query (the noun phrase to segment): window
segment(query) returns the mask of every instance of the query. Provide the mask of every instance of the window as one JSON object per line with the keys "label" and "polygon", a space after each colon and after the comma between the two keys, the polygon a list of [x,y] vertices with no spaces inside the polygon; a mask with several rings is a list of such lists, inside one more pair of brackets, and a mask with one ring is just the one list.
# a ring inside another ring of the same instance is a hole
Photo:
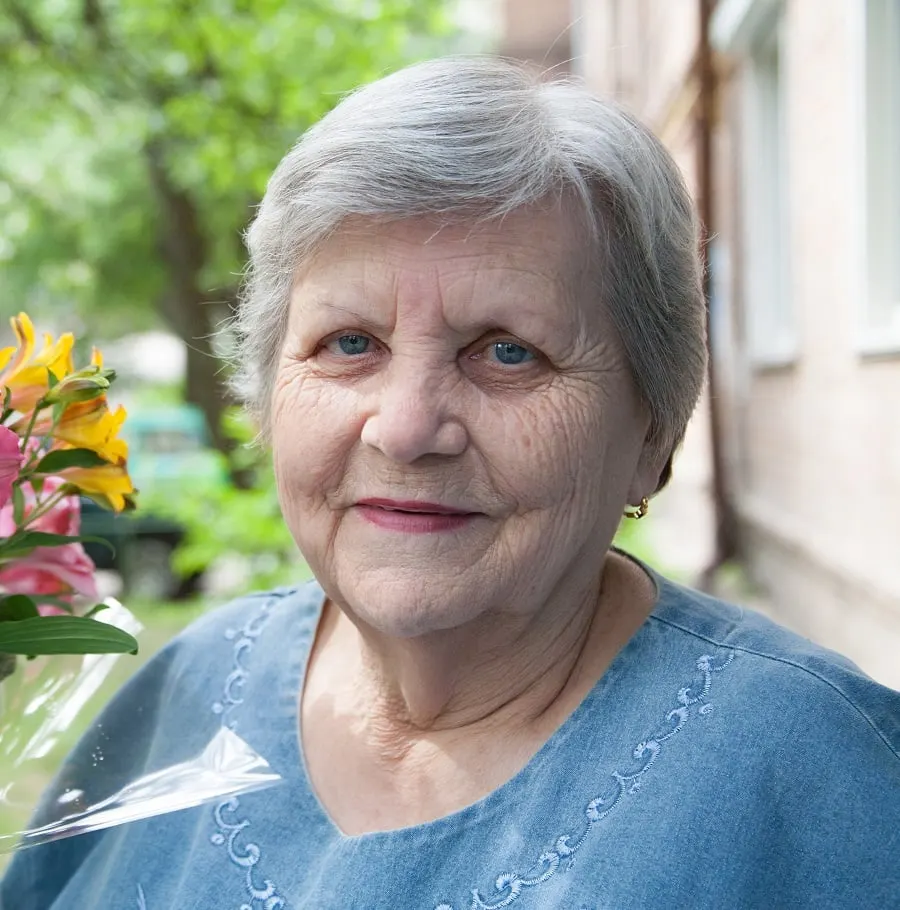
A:
{"label": "window", "polygon": [[784,77],[781,44],[780,16],[775,16],[764,29],[760,29],[749,48],[749,70],[746,85],[743,184],[746,232],[746,261],[744,265],[748,344],[751,362],[757,367],[790,363],[796,355],[796,338],[789,282],[788,180]]}
{"label": "window", "polygon": [[874,352],[900,349],[900,3],[896,0],[867,0],[865,29],[866,197],[866,262],[867,288],[863,310],[862,343],[864,350]]}

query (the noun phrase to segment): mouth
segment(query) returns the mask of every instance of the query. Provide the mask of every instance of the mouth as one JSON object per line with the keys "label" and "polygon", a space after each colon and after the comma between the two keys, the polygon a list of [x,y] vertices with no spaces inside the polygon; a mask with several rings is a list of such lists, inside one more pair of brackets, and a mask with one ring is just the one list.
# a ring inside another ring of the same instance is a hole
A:
{"label": "mouth", "polygon": [[367,522],[384,530],[405,533],[433,533],[460,530],[481,514],[440,503],[374,498],[369,498],[356,502],[355,511]]}
{"label": "mouth", "polygon": [[418,501],[394,500],[377,498],[361,499],[356,505],[369,508],[375,508],[390,512],[400,512],[412,514],[427,514],[464,516],[477,514],[469,511],[437,503]]}

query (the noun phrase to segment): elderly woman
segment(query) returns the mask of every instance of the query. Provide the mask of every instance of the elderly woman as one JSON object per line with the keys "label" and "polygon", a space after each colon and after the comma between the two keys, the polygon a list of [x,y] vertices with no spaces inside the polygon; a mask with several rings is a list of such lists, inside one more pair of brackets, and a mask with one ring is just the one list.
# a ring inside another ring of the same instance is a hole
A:
{"label": "elderly woman", "polygon": [[[241,600],[206,617],[155,657],[107,708],[101,728],[121,754],[108,773],[126,780],[198,750],[223,723],[238,732],[284,779],[279,786],[20,852],[2,887],[3,910],[118,908],[222,910],[487,910],[491,908],[590,910],[659,907],[900,907],[900,696],[874,683],[848,661],[747,612],[669,582],[610,545],[623,513],[640,516],[664,481],[705,378],[704,318],[693,211],[678,171],[661,144],[629,116],[572,82],[541,83],[515,64],[489,59],[447,59],[411,67],[356,92],[307,133],[277,168],[249,236],[252,269],[237,321],[242,341],[240,386],[272,445],[283,515],[316,579],[311,583]],[[72,758],[87,763],[97,743],[89,737]]]}

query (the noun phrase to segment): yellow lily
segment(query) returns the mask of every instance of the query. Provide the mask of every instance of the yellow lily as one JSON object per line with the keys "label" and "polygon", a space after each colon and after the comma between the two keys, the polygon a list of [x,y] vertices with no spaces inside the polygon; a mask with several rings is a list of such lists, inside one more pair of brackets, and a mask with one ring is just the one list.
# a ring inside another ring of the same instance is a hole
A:
{"label": "yellow lily", "polygon": [[56,340],[49,334],[45,334],[43,348],[35,355],[35,334],[33,325],[27,314],[21,313],[10,320],[18,345],[0,350],[0,389],[9,388],[11,393],[10,405],[14,410],[25,413],[31,410],[49,389],[50,383],[48,372],[53,374],[56,380],[60,380],[73,371],[72,350],[75,337],[70,333],[65,333]]}
{"label": "yellow lily", "polygon": [[110,411],[105,395],[87,401],[75,402],[67,406],[60,419],[52,431],[54,437],[72,447],[90,449],[102,458],[114,464],[124,461],[127,457],[128,451],[127,443],[117,435],[127,415],[124,407],[120,406],[114,411]]}
{"label": "yellow lily", "polygon": [[112,509],[119,512],[125,508],[127,495],[136,493],[124,462],[89,468],[71,468],[60,472],[59,476],[67,482],[73,484],[86,494],[104,497]]}

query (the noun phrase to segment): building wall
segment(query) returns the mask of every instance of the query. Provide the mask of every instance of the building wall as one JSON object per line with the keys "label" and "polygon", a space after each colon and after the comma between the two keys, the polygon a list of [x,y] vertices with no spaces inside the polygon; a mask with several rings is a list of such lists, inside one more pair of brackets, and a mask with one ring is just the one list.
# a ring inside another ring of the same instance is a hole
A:
{"label": "building wall", "polygon": [[[805,633],[852,656],[875,676],[900,689],[900,511],[890,505],[900,500],[900,358],[867,356],[861,352],[859,339],[866,292],[864,114],[862,0],[788,0],[783,5],[782,39],[788,184],[786,242],[789,255],[789,293],[797,341],[797,355],[778,367],[756,367],[745,354],[741,364],[743,393],[733,400],[743,424],[738,430],[743,451],[734,478],[747,555],[754,574],[770,592],[781,617]],[[757,303],[748,297],[745,274],[758,266],[750,248],[734,277],[733,294],[745,311]],[[750,69],[746,53],[732,53],[731,94],[739,105]],[[740,173],[741,162],[733,158],[721,164]],[[734,251],[741,243],[733,224],[730,244]],[[738,114],[737,128],[747,120]]]}
{"label": "building wall", "polygon": [[686,114],[685,76],[690,72],[697,42],[699,19],[696,0],[581,0],[572,8],[576,17],[574,45],[580,57],[574,65],[589,83],[605,94],[617,98],[639,113],[660,135],[678,130]]}
{"label": "building wall", "polygon": [[500,38],[497,53],[531,62],[541,68],[565,72],[568,68],[572,45],[571,39],[572,29],[571,0],[500,0]]}

